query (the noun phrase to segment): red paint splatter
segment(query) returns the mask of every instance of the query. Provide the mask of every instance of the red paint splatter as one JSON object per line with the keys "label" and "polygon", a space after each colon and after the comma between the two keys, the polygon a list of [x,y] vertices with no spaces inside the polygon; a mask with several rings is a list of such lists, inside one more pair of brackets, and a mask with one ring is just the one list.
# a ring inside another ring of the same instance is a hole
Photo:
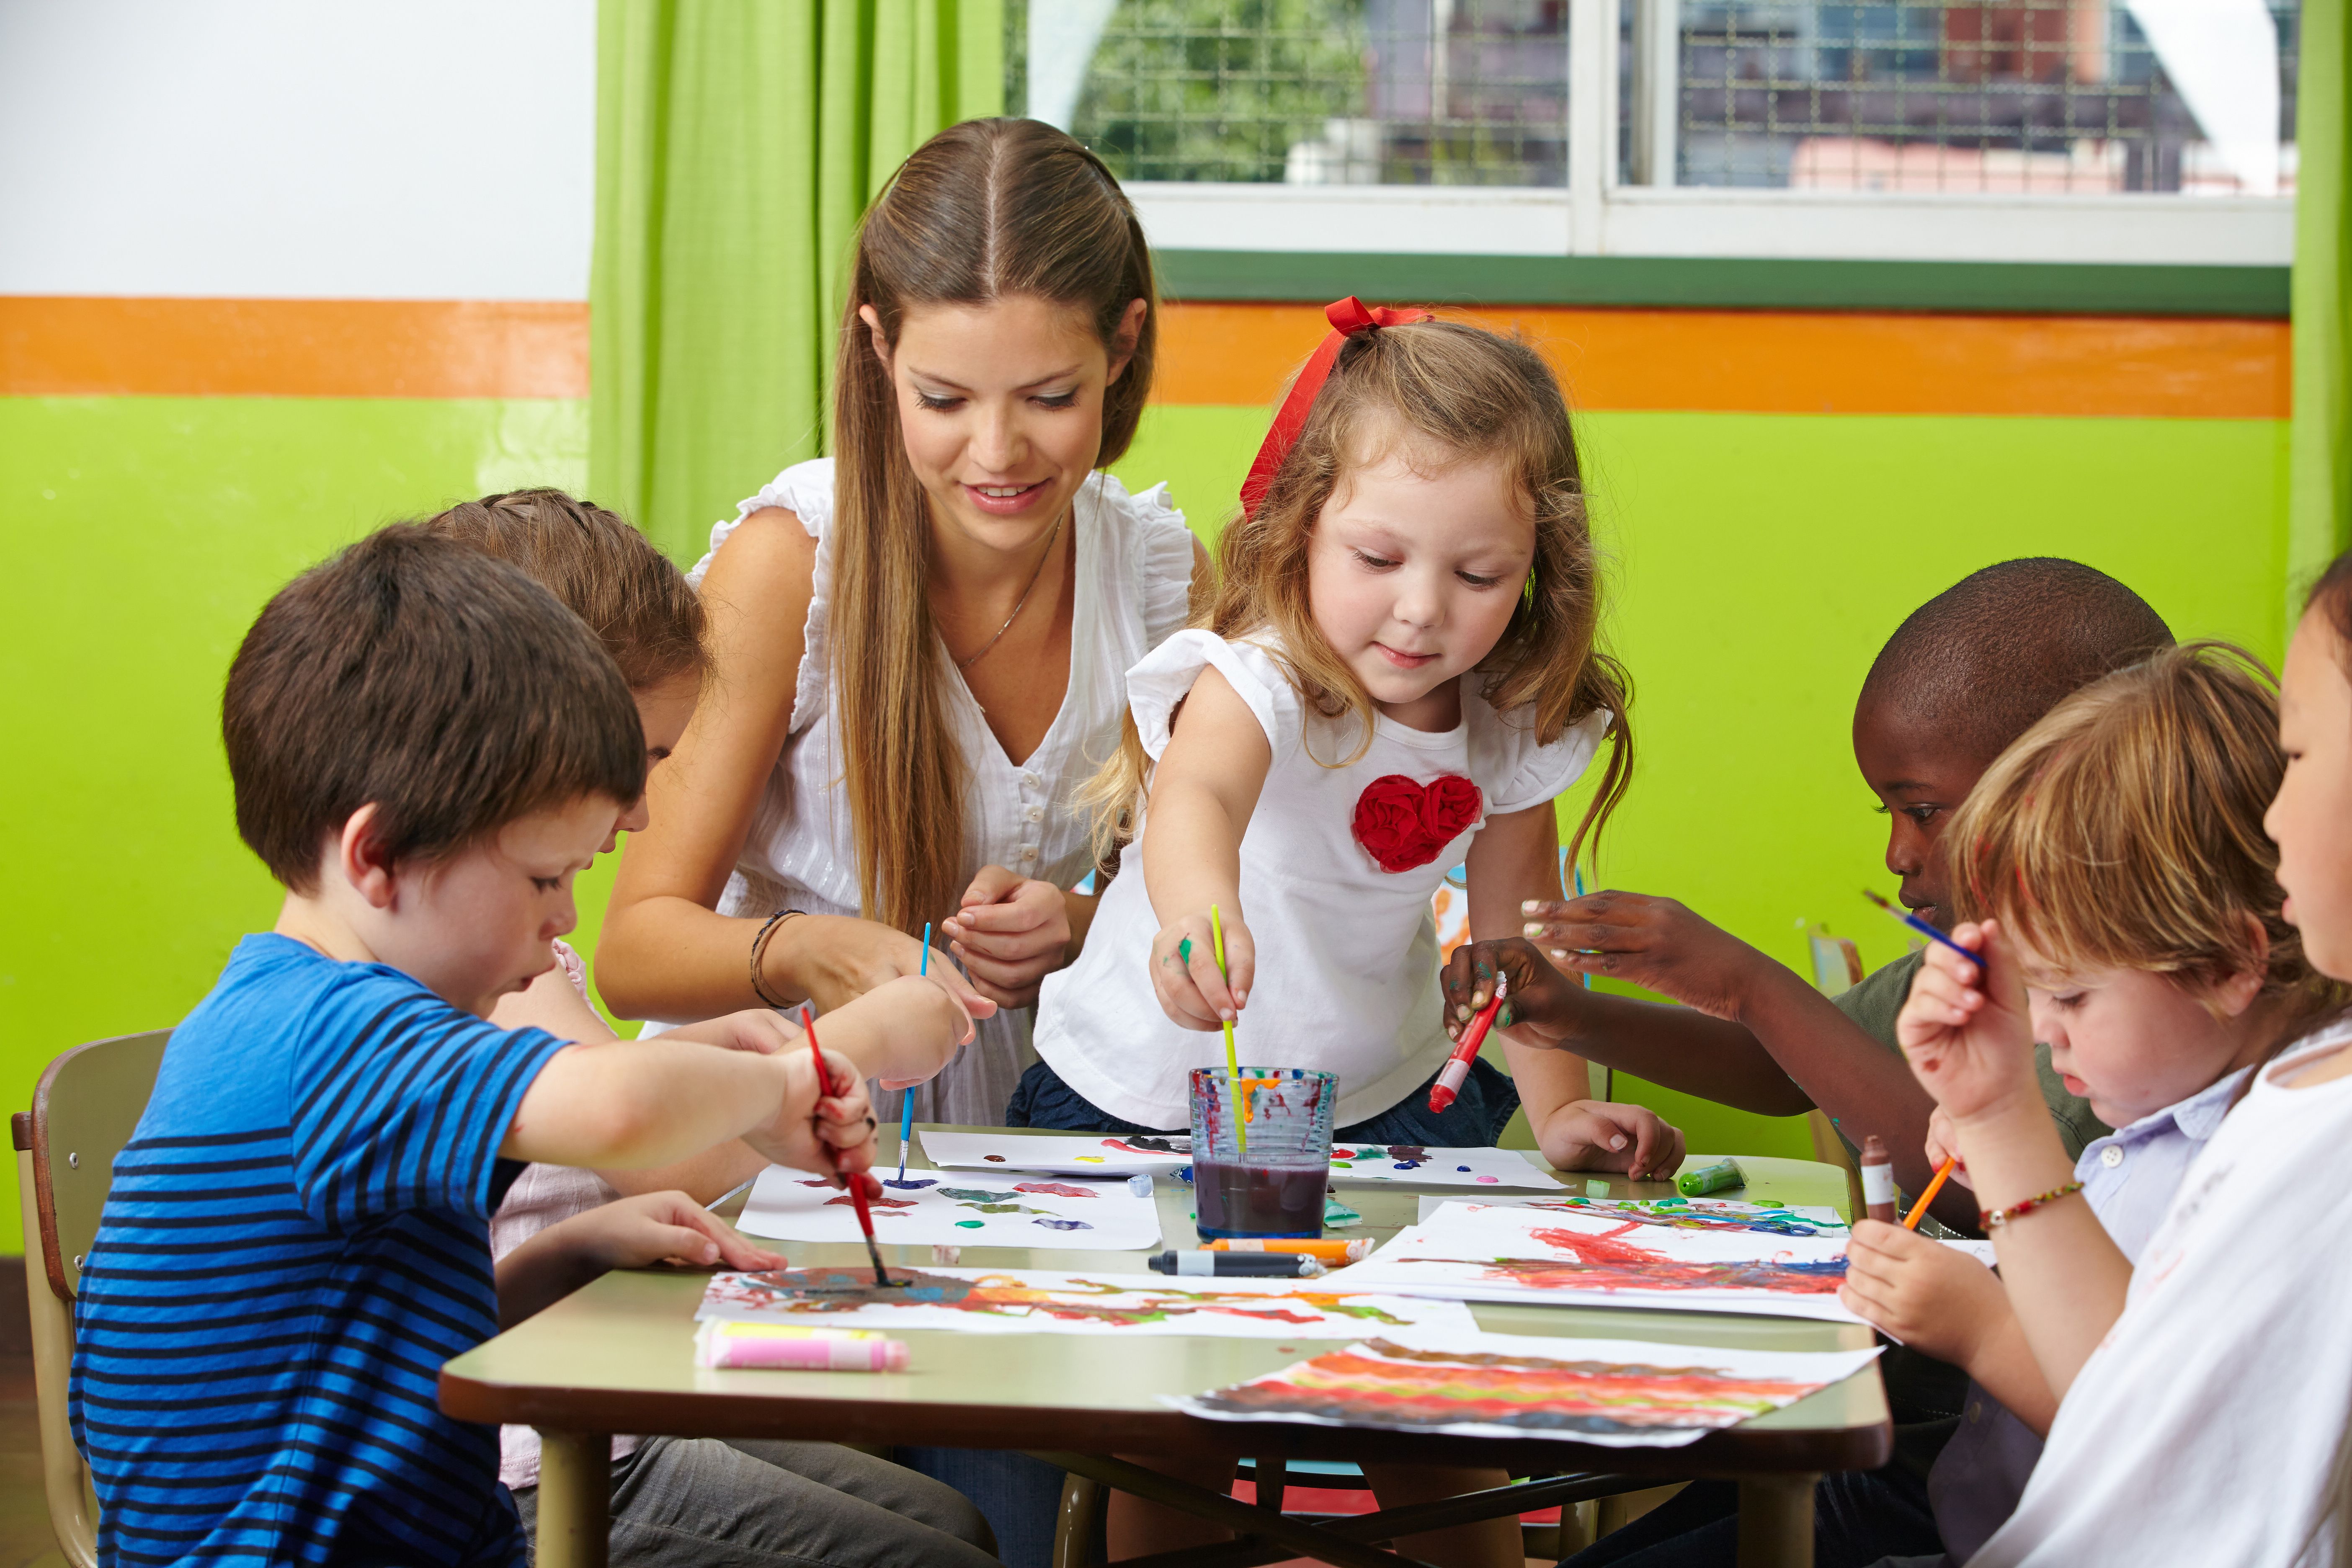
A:
{"label": "red paint splatter", "polygon": [[1016,1184],[1015,1192],[1076,1198],[1081,1197],[1090,1198],[1098,1195],[1093,1189],[1055,1183]]}

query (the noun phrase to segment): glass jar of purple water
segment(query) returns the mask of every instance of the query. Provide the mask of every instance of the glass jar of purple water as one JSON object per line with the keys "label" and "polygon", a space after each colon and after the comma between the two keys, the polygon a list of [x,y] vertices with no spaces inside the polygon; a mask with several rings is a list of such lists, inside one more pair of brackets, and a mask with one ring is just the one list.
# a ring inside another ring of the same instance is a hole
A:
{"label": "glass jar of purple water", "polygon": [[1202,1239],[1243,1237],[1318,1237],[1321,1234],[1338,1087],[1336,1076],[1328,1072],[1244,1066],[1235,1075],[1222,1068],[1195,1068],[1191,1075],[1191,1125],[1198,1233]]}

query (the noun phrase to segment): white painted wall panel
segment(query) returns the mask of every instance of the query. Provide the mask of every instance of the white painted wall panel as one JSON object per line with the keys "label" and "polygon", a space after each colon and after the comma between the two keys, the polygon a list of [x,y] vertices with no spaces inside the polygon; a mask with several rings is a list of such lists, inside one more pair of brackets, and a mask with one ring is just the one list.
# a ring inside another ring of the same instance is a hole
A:
{"label": "white painted wall panel", "polygon": [[0,293],[264,297],[584,300],[593,211],[594,0],[0,0]]}

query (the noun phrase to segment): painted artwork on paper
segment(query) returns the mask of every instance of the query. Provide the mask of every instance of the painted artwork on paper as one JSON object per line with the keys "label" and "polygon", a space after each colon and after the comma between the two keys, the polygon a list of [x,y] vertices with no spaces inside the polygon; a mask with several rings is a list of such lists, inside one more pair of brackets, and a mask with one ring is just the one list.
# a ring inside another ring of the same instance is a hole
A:
{"label": "painted artwork on paper", "polygon": [[1177,1282],[1152,1276],[936,1268],[892,1272],[893,1285],[877,1288],[869,1268],[861,1266],[715,1275],[697,1317],[721,1321],[795,1323],[904,1331],[939,1329],[964,1331],[1337,1339],[1420,1327],[1458,1334],[1475,1332],[1475,1321],[1461,1301],[1417,1300],[1326,1288],[1307,1281],[1248,1278]]}
{"label": "painted artwork on paper", "polygon": [[1645,1342],[1475,1333],[1464,1337],[1407,1331],[1373,1338],[1238,1384],[1169,1403],[1195,1415],[1226,1421],[1282,1421],[1465,1436],[1559,1438],[1612,1447],[1676,1447],[1792,1403],[1862,1370],[1878,1352],[1789,1352],[1738,1351]]}
{"label": "painted artwork on paper", "polygon": [[925,1130],[916,1135],[931,1164],[945,1170],[1008,1172],[1025,1171],[1076,1175],[1171,1174],[1192,1163],[1189,1134],[1118,1137],[1099,1134],[1029,1136],[1016,1133],[978,1133]]}
{"label": "painted artwork on paper", "polygon": [[1489,1147],[1462,1148],[1334,1142],[1329,1179],[1335,1186],[1372,1183],[1486,1188],[1553,1190],[1563,1186],[1559,1180],[1521,1152]]}
{"label": "painted artwork on paper", "polygon": [[1468,1300],[1525,1300],[1802,1317],[1849,1322],[1857,1321],[1836,1300],[1846,1269],[1845,1234],[1802,1237],[1755,1232],[1696,1230],[1646,1225],[1635,1219],[1549,1208],[1449,1204],[1343,1272],[1348,1283],[1360,1287],[1454,1295]]}
{"label": "painted artwork on paper", "polygon": [[[1682,1230],[1808,1237],[1844,1237],[1849,1228],[1836,1210],[1826,1205],[1789,1205],[1707,1199],[1618,1199],[1548,1195],[1500,1202],[1496,1205],[1545,1212],[1577,1214]],[[1430,1195],[1423,1199],[1420,1218],[1430,1218],[1447,1199]]]}
{"label": "painted artwork on paper", "polygon": [[[982,1179],[960,1173],[909,1168],[903,1179],[889,1174],[882,1195],[869,1201],[877,1240],[885,1244],[982,1246],[1126,1250],[1158,1247],[1161,1233],[1155,1198],[1130,1191],[1124,1178],[1055,1178],[1014,1172]],[[747,1234],[789,1241],[859,1243],[862,1239],[852,1199],[827,1178],[772,1165],[756,1182],[736,1225]]]}

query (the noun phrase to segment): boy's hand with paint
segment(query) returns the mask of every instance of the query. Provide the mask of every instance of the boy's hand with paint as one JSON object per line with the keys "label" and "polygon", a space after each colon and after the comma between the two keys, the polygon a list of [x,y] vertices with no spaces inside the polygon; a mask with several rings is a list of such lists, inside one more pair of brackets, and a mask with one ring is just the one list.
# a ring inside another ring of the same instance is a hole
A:
{"label": "boy's hand with paint", "polygon": [[1757,950],[1709,922],[1674,899],[1605,889],[1567,901],[1532,901],[1523,906],[1526,936],[1539,944],[1554,963],[1570,973],[1622,980],[1670,997],[1715,1018],[1738,1020],[1756,977],[1782,968]]}
{"label": "boy's hand with paint", "polygon": [[1939,1105],[1930,1117],[1928,1132],[1925,1146],[1925,1156],[1928,1165],[1939,1170],[1948,1159],[1954,1163],[1950,1181],[1964,1188],[1973,1189],[1956,1131],[1948,1113]]}
{"label": "boy's hand with paint", "polygon": [[497,1274],[501,1328],[512,1327],[603,1274],[617,1268],[642,1268],[672,1262],[692,1267],[762,1270],[785,1267],[787,1258],[747,1239],[685,1193],[672,1190],[615,1199],[548,1226],[498,1260]]}
{"label": "boy's hand with paint", "polygon": [[[1591,1025],[1594,994],[1561,973],[1525,938],[1463,943],[1441,971],[1446,1034],[1454,1040],[1493,996],[1497,975],[1508,977],[1507,994],[1494,1024],[1519,1044],[1550,1049],[1575,1049],[1570,1042]],[[1556,1109],[1535,1131],[1541,1150],[1556,1169],[1620,1171],[1638,1179],[1669,1175],[1680,1165],[1685,1147],[1681,1131],[1644,1107],[1580,1098]]]}
{"label": "boy's hand with paint", "polygon": [[1961,1368],[2037,1432],[2046,1432],[2056,1405],[1999,1278],[1973,1256],[1901,1226],[1866,1219],[1855,1224],[1849,1241],[1847,1275],[1840,1302],[1896,1342]]}

